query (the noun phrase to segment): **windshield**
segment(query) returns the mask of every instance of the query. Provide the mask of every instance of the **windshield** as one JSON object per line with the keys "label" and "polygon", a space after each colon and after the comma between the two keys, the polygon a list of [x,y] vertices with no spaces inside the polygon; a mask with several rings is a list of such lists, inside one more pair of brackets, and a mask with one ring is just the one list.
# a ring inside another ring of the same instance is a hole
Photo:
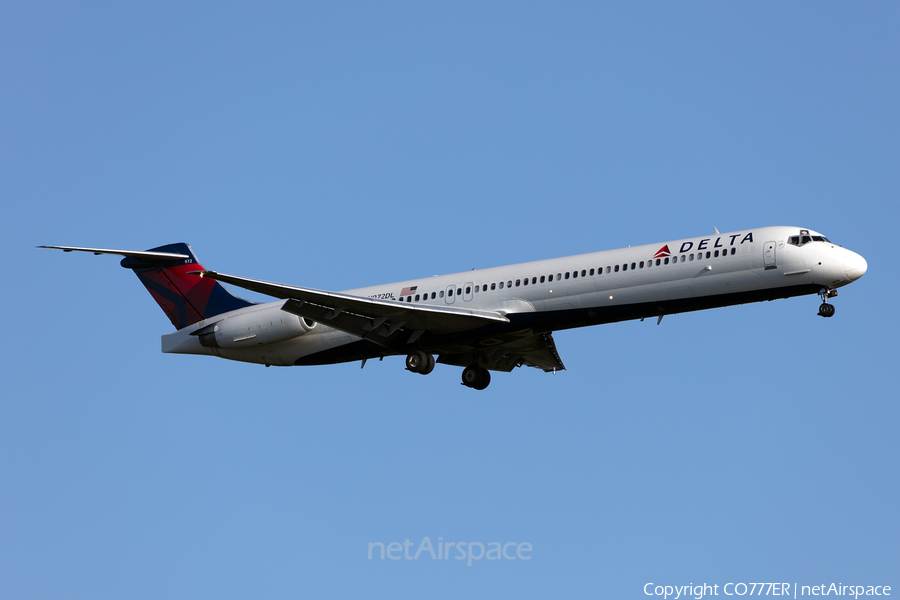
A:
{"label": "windshield", "polygon": [[832,243],[825,236],[817,235],[809,235],[807,231],[798,235],[791,236],[787,239],[789,244],[797,246],[802,246],[808,243],[815,242],[819,242]]}

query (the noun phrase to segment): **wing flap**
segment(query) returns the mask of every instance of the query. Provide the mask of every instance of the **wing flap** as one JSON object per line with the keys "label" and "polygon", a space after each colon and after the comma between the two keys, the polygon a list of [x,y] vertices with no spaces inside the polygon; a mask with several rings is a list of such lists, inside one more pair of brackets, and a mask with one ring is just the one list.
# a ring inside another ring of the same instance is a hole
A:
{"label": "wing flap", "polygon": [[479,348],[471,348],[459,351],[442,352],[438,359],[440,363],[464,367],[476,363],[490,370],[508,372],[519,366],[527,366],[541,369],[546,372],[566,369],[556,349],[555,343],[550,333],[533,334],[532,330],[524,330],[519,332],[510,332],[512,338],[504,340],[494,339],[481,340]]}

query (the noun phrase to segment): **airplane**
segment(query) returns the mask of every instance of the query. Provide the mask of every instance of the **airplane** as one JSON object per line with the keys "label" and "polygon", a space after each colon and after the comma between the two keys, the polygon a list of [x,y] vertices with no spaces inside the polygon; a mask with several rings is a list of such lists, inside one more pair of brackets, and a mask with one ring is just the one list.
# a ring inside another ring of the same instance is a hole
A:
{"label": "airplane", "polygon": [[[491,382],[490,371],[507,372],[524,365],[554,373],[565,369],[552,336],[553,331],[655,317],[658,325],[666,315],[813,294],[821,296],[818,316],[833,317],[837,289],[858,279],[868,270],[864,257],[833,243],[820,233],[799,227],[777,226],[710,235],[438,276],[335,292],[263,281],[205,270],[187,243],[175,243],[143,251],[57,246],[38,247],[123,256],[121,266],[135,273],[177,329],[161,337],[162,353],[207,355],[268,366],[320,365],[359,361],[406,354],[406,370],[423,375],[431,373],[437,363],[462,367],[462,384],[481,391]],[[222,282],[279,299],[258,304],[232,295]]]}

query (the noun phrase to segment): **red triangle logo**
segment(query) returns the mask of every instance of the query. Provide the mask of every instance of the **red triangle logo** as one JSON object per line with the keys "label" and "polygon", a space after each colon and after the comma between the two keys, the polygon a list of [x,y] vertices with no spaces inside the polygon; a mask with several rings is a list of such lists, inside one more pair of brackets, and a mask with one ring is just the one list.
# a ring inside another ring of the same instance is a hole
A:
{"label": "red triangle logo", "polygon": [[664,257],[666,256],[670,256],[671,254],[669,250],[668,245],[664,245],[654,256],[654,258]]}

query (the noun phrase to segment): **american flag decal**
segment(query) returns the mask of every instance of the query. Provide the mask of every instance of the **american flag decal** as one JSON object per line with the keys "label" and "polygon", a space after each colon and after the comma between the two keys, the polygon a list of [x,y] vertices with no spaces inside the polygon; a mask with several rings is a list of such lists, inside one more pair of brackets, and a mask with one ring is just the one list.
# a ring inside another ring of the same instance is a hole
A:
{"label": "american flag decal", "polygon": [[413,294],[417,290],[417,286],[411,286],[413,287],[409,287],[403,288],[403,289],[400,293],[401,296],[409,295]]}

